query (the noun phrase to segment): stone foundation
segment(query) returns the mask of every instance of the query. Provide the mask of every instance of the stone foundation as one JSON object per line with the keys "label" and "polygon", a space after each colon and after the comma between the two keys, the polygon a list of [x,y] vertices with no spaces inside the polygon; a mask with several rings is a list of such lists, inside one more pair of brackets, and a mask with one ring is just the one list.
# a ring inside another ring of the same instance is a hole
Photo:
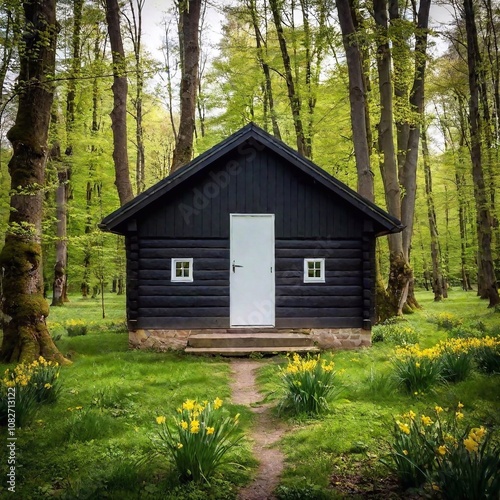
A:
{"label": "stone foundation", "polygon": [[[184,350],[188,344],[188,340],[191,335],[204,333],[205,334],[229,333],[238,334],[238,330],[232,329],[204,329],[182,330],[153,330],[142,329],[129,332],[129,347],[137,349],[150,349],[158,351],[177,350]],[[310,335],[315,345],[321,349],[354,349],[371,345],[371,331],[358,328],[344,328],[314,329],[273,329],[269,331],[270,337],[274,333],[298,333]],[[264,329],[256,329],[252,331],[248,330],[241,330],[242,333],[266,333]]]}

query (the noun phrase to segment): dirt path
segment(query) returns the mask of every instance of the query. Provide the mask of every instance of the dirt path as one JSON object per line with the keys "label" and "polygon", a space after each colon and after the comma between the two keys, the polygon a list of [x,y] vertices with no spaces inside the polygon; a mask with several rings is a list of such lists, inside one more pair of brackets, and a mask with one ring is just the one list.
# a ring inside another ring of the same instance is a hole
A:
{"label": "dirt path", "polygon": [[[250,437],[254,440],[253,453],[260,463],[257,473],[253,481],[239,493],[238,500],[266,500],[276,498],[271,494],[278,484],[280,476],[283,470],[284,457],[280,450],[273,445],[279,441],[284,434],[286,429],[283,424],[275,419],[271,414],[268,404],[253,405],[250,409],[256,416]],[[232,392],[232,401],[236,404],[249,405],[260,402],[264,397],[256,389],[255,370],[263,364],[259,362],[246,359],[235,359],[231,364],[233,373]]]}

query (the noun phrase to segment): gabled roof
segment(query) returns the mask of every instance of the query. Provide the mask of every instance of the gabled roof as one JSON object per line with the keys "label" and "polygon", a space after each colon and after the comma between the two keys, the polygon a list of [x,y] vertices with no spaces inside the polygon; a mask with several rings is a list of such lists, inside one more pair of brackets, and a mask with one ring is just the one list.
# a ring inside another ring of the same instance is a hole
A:
{"label": "gabled roof", "polygon": [[257,141],[309,176],[329,190],[335,195],[343,199],[358,209],[380,226],[382,226],[382,230],[377,232],[378,236],[385,234],[399,232],[404,228],[400,221],[360,195],[281,141],[275,138],[253,123],[250,123],[173,173],[140,194],[132,200],[103,219],[99,226],[102,230],[121,233],[121,226],[143,209],[163,196],[170,191],[184,182],[192,176],[209,167],[213,162],[251,139]]}

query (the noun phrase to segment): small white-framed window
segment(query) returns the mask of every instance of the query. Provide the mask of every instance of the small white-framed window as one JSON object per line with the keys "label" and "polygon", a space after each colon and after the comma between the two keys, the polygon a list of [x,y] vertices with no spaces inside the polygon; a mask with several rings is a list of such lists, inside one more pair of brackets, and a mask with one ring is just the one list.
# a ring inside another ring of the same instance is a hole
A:
{"label": "small white-framed window", "polygon": [[305,258],[304,261],[304,283],[320,282],[325,283],[325,258]]}
{"label": "small white-framed window", "polygon": [[171,258],[171,282],[193,282],[193,258]]}

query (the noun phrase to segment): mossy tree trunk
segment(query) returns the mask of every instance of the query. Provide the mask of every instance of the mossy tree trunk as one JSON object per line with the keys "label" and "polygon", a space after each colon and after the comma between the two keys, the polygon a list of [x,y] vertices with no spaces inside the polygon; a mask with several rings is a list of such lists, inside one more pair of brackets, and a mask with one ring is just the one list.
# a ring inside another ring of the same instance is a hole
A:
{"label": "mossy tree trunk", "polygon": [[20,72],[18,82],[19,103],[15,122],[7,136],[13,147],[13,155],[9,163],[9,171],[11,178],[10,218],[4,247],[0,255],[0,265],[3,269],[3,280],[2,289],[7,292],[2,298],[1,307],[6,318],[0,359],[7,362],[31,361],[41,355],[48,359],[54,359],[60,362],[66,361],[53,342],[46,324],[49,308],[43,295],[42,260],[40,239],[45,165],[47,157],[47,140],[53,96],[53,90],[50,80],[54,73],[57,28],[55,0],[40,0],[36,2],[24,2],[25,28],[23,39],[24,43],[20,52]]}

